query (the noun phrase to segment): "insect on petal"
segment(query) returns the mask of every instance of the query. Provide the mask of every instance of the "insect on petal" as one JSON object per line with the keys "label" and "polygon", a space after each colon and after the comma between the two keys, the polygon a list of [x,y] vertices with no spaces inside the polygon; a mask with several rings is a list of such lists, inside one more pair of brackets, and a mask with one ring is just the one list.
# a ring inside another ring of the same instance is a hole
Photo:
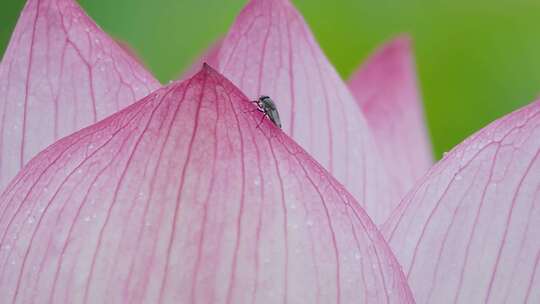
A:
{"label": "insect on petal", "polygon": [[377,224],[385,220],[398,201],[397,192],[390,186],[385,167],[381,161],[374,142],[360,108],[333,67],[328,61],[319,47],[304,20],[292,5],[287,0],[252,0],[242,11],[222,44],[218,58],[220,71],[250,97],[255,98],[261,95],[268,95],[274,100],[279,111],[284,132],[293,138],[346,187],[362,205]]}
{"label": "insect on petal", "polygon": [[0,189],[2,189],[29,159],[59,138],[78,130],[107,116],[143,97],[160,85],[131,55],[128,54],[100,29],[73,0],[29,0],[22,12],[0,66]]}
{"label": "insect on petal", "polygon": [[400,268],[376,227],[345,190],[297,144],[276,128],[256,128],[259,116],[247,110],[253,106],[248,99],[227,80],[206,65],[201,72],[183,83],[173,83],[109,118],[59,141],[34,158],[0,199],[0,299],[1,303],[43,301],[57,303],[340,303],[372,302],[411,303],[412,299]]}
{"label": "insect on petal", "polygon": [[385,226],[385,234],[402,265],[418,303],[539,303],[540,296],[540,100],[494,122],[456,147],[431,169],[418,187],[404,200],[399,209]]}

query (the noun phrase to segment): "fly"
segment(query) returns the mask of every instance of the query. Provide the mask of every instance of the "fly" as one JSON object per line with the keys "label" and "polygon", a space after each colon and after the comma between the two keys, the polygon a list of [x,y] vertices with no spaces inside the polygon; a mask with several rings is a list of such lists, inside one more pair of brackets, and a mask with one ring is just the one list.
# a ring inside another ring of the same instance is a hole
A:
{"label": "fly", "polygon": [[[265,116],[269,118],[277,127],[281,128],[281,123],[278,111],[276,106],[272,99],[268,96],[263,95],[258,98],[258,100],[253,101],[257,106],[259,111],[263,113],[263,115],[264,113],[263,120]],[[262,119],[261,122],[262,124]]]}

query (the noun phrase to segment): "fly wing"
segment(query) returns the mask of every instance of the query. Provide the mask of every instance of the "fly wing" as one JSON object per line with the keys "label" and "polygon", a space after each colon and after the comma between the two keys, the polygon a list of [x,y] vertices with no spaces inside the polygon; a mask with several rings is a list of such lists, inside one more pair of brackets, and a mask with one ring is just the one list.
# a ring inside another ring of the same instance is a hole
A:
{"label": "fly wing", "polygon": [[277,110],[274,106],[272,109],[269,109],[268,114],[268,115],[270,119],[274,124],[280,128],[282,127],[278,111]]}

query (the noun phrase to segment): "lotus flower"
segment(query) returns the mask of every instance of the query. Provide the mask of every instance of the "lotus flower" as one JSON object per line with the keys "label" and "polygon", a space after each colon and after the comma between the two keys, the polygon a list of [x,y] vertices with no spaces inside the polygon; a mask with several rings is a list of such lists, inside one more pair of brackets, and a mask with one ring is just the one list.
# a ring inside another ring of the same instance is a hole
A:
{"label": "lotus flower", "polygon": [[[1,137],[0,176],[4,189],[0,201],[0,303],[350,303],[539,302],[540,296],[538,265],[540,258],[540,161],[540,101],[498,120],[460,144],[433,167],[417,91],[409,38],[399,37],[376,52],[346,86],[318,47],[302,17],[286,0],[252,0],[241,13],[225,38],[205,57],[208,62],[193,76],[162,87],[136,60],[97,27],[73,0],[28,0],[0,66]],[[267,93],[276,101],[282,118],[283,131],[262,117],[250,100]]]}

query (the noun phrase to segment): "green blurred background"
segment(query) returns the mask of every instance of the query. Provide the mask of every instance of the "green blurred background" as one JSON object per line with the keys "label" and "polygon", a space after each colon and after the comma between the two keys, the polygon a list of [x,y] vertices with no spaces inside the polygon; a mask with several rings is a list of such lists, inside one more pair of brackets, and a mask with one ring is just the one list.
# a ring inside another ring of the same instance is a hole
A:
{"label": "green blurred background", "polygon": [[[292,0],[311,27],[321,46],[343,77],[347,78],[376,46],[400,33],[410,33],[413,37],[422,93],[431,137],[437,157],[492,120],[532,101],[540,91],[540,0],[455,0],[451,1],[389,0]],[[79,0],[82,5],[98,24],[114,37],[129,43],[151,71],[163,82],[173,79],[216,39],[224,34],[246,1],[230,0],[183,0]],[[23,4],[24,0],[8,0],[0,4],[0,50],[2,54]]]}

